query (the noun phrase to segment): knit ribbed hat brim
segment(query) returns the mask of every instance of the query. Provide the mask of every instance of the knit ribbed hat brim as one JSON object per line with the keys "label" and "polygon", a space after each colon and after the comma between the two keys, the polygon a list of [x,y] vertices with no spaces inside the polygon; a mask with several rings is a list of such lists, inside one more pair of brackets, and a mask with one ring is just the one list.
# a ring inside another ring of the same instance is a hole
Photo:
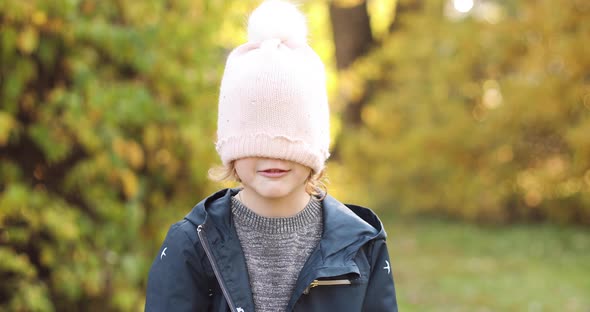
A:
{"label": "knit ribbed hat brim", "polygon": [[273,137],[263,134],[258,135],[226,138],[225,140],[218,142],[216,148],[219,154],[222,155],[222,161],[224,165],[228,165],[234,160],[247,157],[260,157],[282,159],[299,163],[311,168],[316,172],[322,171],[324,167],[324,160],[329,157],[329,151],[320,151],[316,148],[312,148],[305,142],[298,140],[294,140],[284,137]]}

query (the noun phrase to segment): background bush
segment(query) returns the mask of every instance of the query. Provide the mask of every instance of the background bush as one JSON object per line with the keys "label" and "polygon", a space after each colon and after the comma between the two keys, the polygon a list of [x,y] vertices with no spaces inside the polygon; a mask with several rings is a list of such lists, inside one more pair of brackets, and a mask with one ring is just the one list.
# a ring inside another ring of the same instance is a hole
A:
{"label": "background bush", "polygon": [[229,10],[229,4],[213,1],[40,1],[2,1],[0,5],[1,44],[0,187],[0,307],[13,311],[127,311],[142,305],[147,270],[168,226],[185,214],[196,201],[211,190],[205,172],[217,159],[212,143],[215,131],[218,80],[225,57],[218,36],[221,17]]}
{"label": "background bush", "polygon": [[400,5],[413,6],[414,10],[397,17],[401,29],[385,38],[381,45],[343,74],[343,84],[353,85],[362,80],[372,89],[358,91],[370,94],[361,114],[363,124],[354,128],[343,127],[340,155],[343,163],[358,181],[358,186],[375,206],[384,208],[393,206],[410,213],[444,214],[467,220],[500,223],[528,220],[548,220],[560,223],[590,224],[590,46],[580,43],[590,37],[589,6],[585,1],[481,1],[468,13],[463,15],[452,9],[452,1],[400,1]]}

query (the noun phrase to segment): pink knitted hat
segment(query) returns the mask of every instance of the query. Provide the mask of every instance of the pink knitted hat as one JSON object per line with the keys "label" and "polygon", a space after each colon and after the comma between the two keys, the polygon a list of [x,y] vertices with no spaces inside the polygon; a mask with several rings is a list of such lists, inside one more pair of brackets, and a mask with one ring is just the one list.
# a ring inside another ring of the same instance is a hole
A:
{"label": "pink knitted hat", "polygon": [[305,17],[294,5],[287,2],[273,0],[262,3],[250,16],[248,27],[248,42],[234,49],[229,55],[220,88],[217,141],[216,148],[224,164],[228,165],[231,161],[246,157],[265,157],[289,160],[308,166],[318,173],[324,168],[324,164],[329,155],[329,112],[325,82],[324,66],[318,56],[306,42],[307,30]]}

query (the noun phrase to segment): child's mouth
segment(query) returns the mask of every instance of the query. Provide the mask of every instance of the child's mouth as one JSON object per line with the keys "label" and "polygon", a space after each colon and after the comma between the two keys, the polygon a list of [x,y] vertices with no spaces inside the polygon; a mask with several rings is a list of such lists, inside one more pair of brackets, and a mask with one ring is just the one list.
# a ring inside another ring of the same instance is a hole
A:
{"label": "child's mouth", "polygon": [[259,171],[259,173],[263,176],[272,178],[276,178],[281,177],[288,173],[291,170],[287,170],[275,168],[270,168],[272,169],[267,169]]}

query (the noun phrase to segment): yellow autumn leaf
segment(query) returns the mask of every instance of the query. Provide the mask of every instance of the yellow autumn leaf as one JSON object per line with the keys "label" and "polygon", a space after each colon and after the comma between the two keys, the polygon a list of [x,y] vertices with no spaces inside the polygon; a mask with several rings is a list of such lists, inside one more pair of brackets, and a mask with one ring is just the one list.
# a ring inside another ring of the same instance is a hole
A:
{"label": "yellow autumn leaf", "polygon": [[126,147],[127,152],[125,157],[127,161],[134,169],[138,169],[144,165],[144,153],[142,148],[137,142],[133,141],[128,141]]}
{"label": "yellow autumn leaf", "polygon": [[144,152],[140,144],[132,140],[125,140],[121,138],[115,138],[112,143],[112,148],[116,155],[121,158],[125,160],[132,168],[137,169],[144,165]]}
{"label": "yellow autumn leaf", "polygon": [[47,21],[47,16],[45,12],[41,11],[37,11],[32,15],[32,19],[33,23],[40,26],[40,25],[44,25]]}
{"label": "yellow autumn leaf", "polygon": [[24,29],[18,36],[17,45],[20,51],[26,54],[30,54],[35,51],[38,45],[39,39],[39,35],[37,30],[33,27],[29,26]]}
{"label": "yellow autumn leaf", "polygon": [[148,125],[144,128],[143,137],[143,143],[145,147],[149,150],[152,150],[156,148],[158,144],[160,139],[160,135],[159,130],[155,125]]}
{"label": "yellow autumn leaf", "polygon": [[123,190],[124,193],[127,198],[131,198],[137,194],[139,184],[138,181],[137,177],[131,170],[125,169],[120,172],[119,176],[122,184]]}
{"label": "yellow autumn leaf", "polygon": [[115,138],[114,138],[111,144],[111,146],[116,155],[120,157],[120,158],[124,158],[125,152],[126,154],[125,142],[122,138],[118,137],[117,137]]}
{"label": "yellow autumn leaf", "polygon": [[7,144],[11,131],[12,131],[16,128],[18,124],[17,122],[13,117],[13,116],[5,112],[0,112],[0,146],[3,146]]}

